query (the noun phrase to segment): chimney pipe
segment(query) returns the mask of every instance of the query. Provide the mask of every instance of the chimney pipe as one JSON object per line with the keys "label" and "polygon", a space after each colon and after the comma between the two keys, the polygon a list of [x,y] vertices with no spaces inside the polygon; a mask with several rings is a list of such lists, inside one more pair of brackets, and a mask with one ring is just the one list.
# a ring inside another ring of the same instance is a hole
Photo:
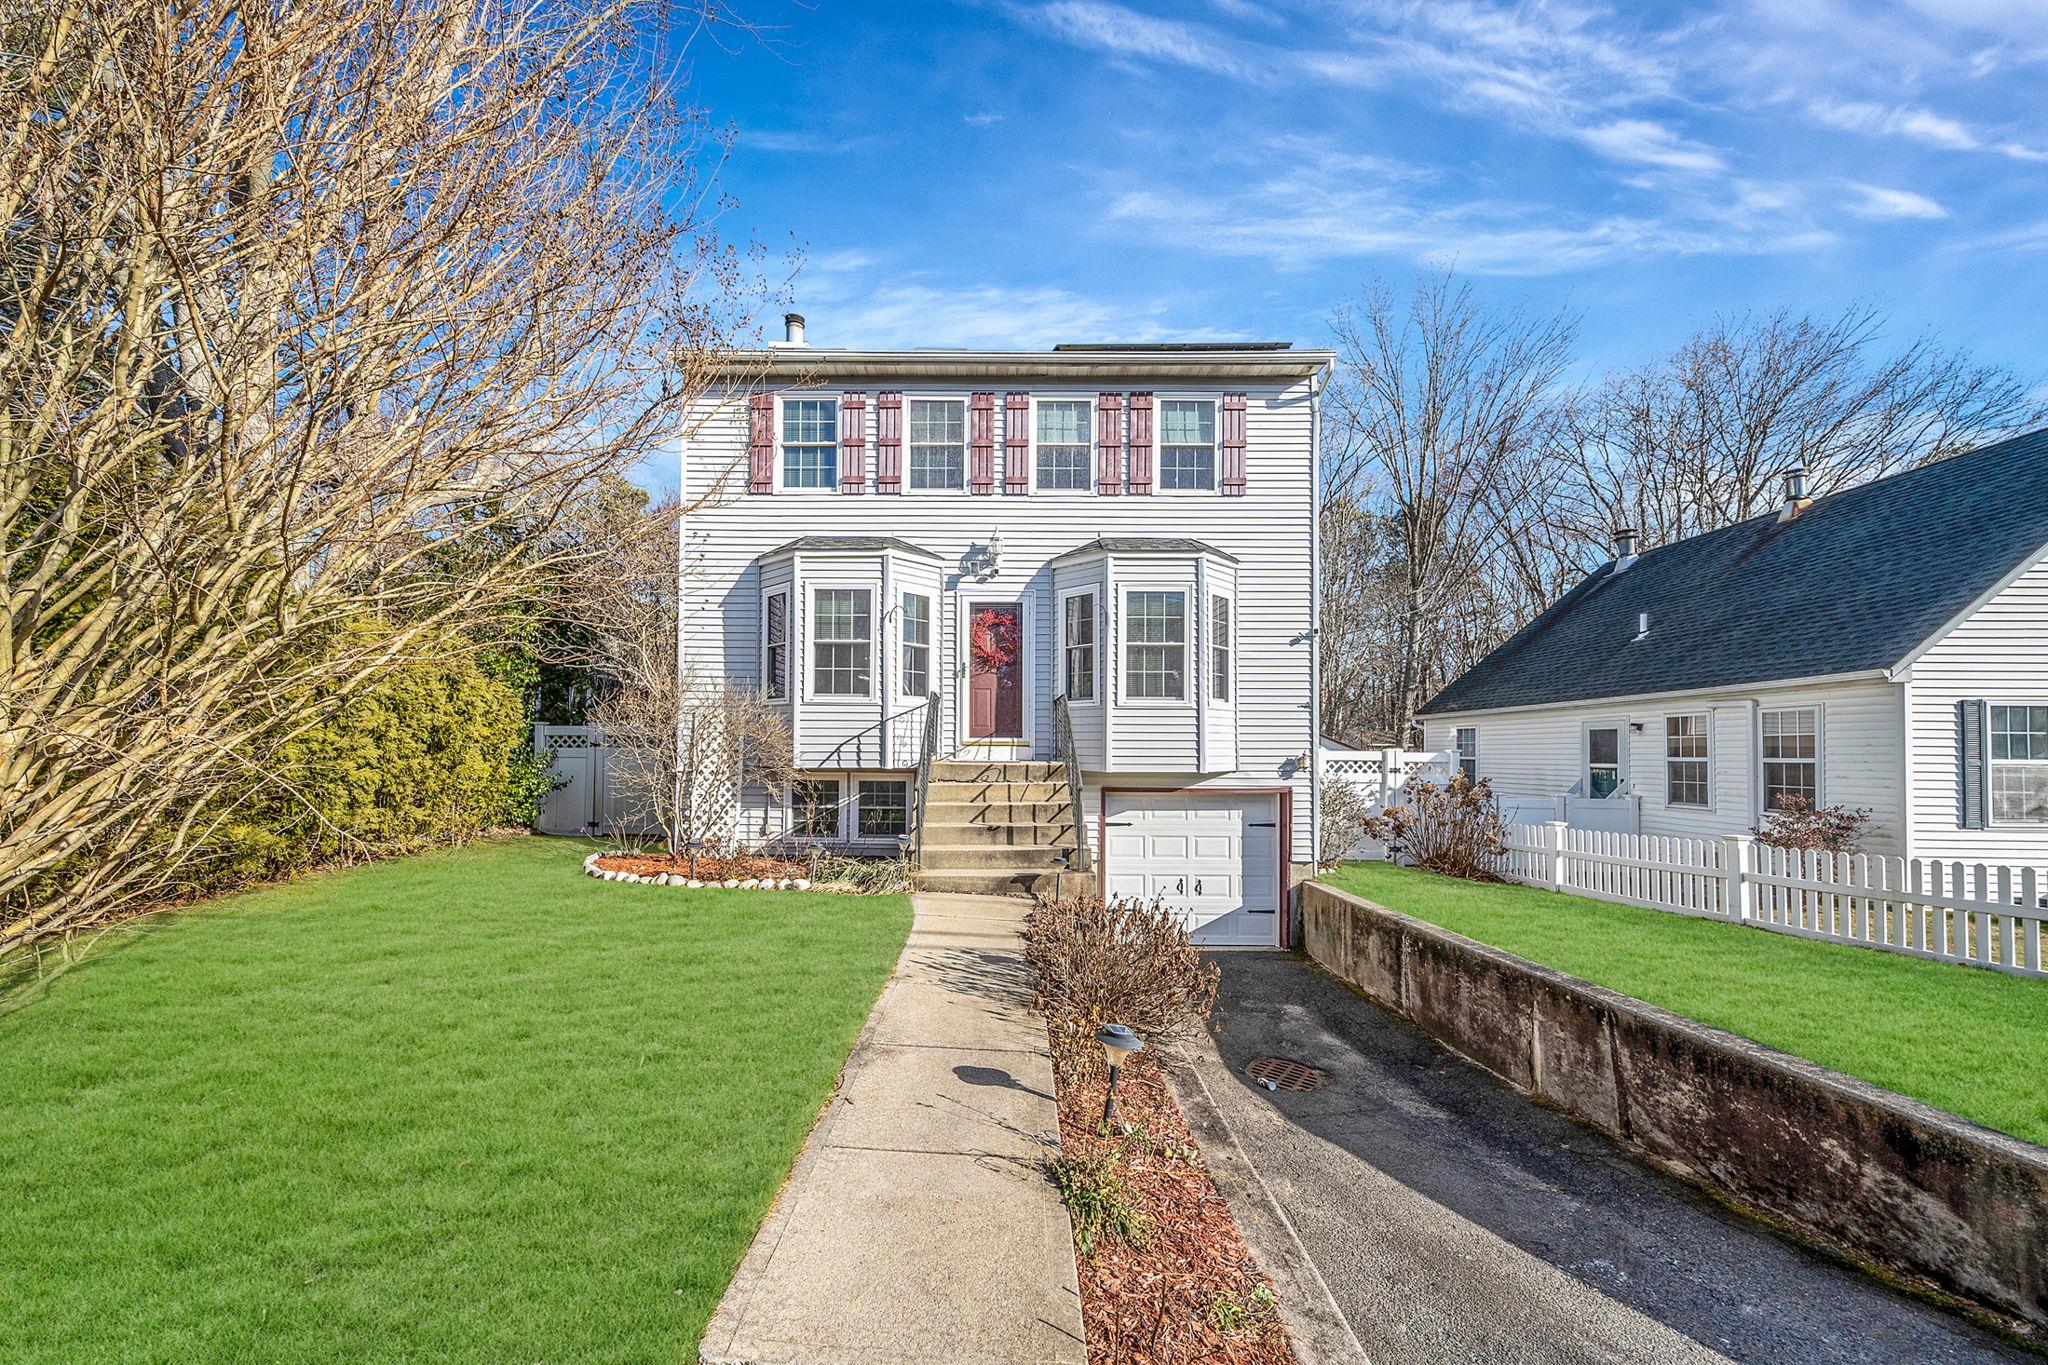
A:
{"label": "chimney pipe", "polygon": [[796,346],[805,346],[805,318],[801,313],[789,312],[784,315],[785,331],[785,344]]}
{"label": "chimney pipe", "polygon": [[1796,466],[1785,473],[1783,482],[1784,500],[1778,519],[1782,523],[1793,519],[1812,503],[1808,490],[1808,474],[1803,467]]}
{"label": "chimney pipe", "polygon": [[1639,534],[1636,528],[1624,526],[1614,529],[1614,545],[1615,567],[1617,571],[1627,567],[1637,557],[1639,545]]}

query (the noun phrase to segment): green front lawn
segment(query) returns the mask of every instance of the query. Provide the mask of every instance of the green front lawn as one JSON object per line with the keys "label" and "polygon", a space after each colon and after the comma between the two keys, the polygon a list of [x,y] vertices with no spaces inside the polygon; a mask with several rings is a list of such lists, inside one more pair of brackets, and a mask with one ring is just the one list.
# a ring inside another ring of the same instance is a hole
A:
{"label": "green front lawn", "polygon": [[1323,880],[1375,902],[1561,971],[1828,1066],[2036,1143],[2048,1144],[2048,982],[1844,945],[1826,944],[1752,928],[1521,887],[1468,882],[1379,862],[1346,863]]}
{"label": "green front lawn", "polygon": [[145,925],[0,1021],[0,1357],[61,1362],[332,1361],[620,1362],[692,1360],[701,1331],[818,1112],[909,931],[907,899],[672,889],[595,882],[578,871],[588,844],[529,837],[380,864],[251,893]]}

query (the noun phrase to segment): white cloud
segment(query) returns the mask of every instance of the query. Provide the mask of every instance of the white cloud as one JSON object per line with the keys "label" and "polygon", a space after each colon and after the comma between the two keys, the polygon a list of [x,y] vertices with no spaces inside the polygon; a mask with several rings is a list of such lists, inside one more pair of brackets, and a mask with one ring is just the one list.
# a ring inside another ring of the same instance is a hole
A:
{"label": "white cloud", "polygon": [[1197,69],[1239,79],[1265,80],[1272,74],[1255,61],[1248,61],[1246,48],[1203,26],[1162,19],[1102,0],[1053,0],[1045,5],[1012,5],[1012,12],[1024,21],[1076,46],[1092,49],[1125,62],[1151,61]]}
{"label": "white cloud", "polygon": [[737,136],[738,149],[806,155],[824,155],[844,153],[864,145],[873,140],[867,136],[852,136],[801,130],[741,130]]}
{"label": "white cloud", "polygon": [[1006,116],[1000,112],[988,111],[982,111],[963,115],[963,122],[970,126],[979,127],[990,126],[1004,121]]}
{"label": "white cloud", "polygon": [[1893,136],[1949,151],[1991,151],[2022,161],[2048,161],[2048,153],[2007,135],[1976,129],[1961,121],[1924,108],[1864,101],[1817,100],[1807,106],[1814,117],[1828,126],[1874,136]]}
{"label": "white cloud", "polygon": [[1914,219],[1923,220],[1938,220],[1948,217],[1946,209],[1933,199],[1911,191],[1852,182],[1847,187],[1856,197],[1856,201],[1847,206],[1848,211],[1860,217],[1882,220]]}
{"label": "white cloud", "polygon": [[1578,140],[1594,151],[1613,160],[1636,163],[1689,173],[1717,173],[1727,170],[1726,162],[1712,150],[1678,135],[1665,126],[1648,120],[1629,118],[1581,129],[1577,133]]}

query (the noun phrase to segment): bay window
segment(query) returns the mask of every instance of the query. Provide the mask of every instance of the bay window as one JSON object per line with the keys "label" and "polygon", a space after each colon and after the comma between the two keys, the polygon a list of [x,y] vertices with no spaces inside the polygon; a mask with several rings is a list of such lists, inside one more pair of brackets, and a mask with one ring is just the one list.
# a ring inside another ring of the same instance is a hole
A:
{"label": "bay window", "polygon": [[772,701],[785,700],[788,694],[788,616],[789,594],[784,590],[767,595],[764,611],[764,666],[763,687],[766,698]]}
{"label": "bay window", "polygon": [[906,593],[902,600],[902,692],[905,697],[924,698],[929,694],[929,666],[931,635],[931,601],[927,596]]}
{"label": "bay window", "polygon": [[1070,702],[1093,702],[1096,696],[1096,599],[1093,592],[1071,594],[1063,600],[1063,645],[1065,694]]}
{"label": "bay window", "polygon": [[1211,626],[1212,700],[1227,703],[1231,697],[1233,630],[1231,599],[1216,595],[1212,600]]}
{"label": "bay window", "polygon": [[1131,591],[1126,594],[1124,618],[1125,650],[1125,692],[1129,699],[1186,700],[1187,640],[1186,593],[1178,591]]}
{"label": "bay window", "polygon": [[866,697],[872,693],[872,595],[869,589],[816,589],[812,601],[812,630],[813,694],[822,697]]}

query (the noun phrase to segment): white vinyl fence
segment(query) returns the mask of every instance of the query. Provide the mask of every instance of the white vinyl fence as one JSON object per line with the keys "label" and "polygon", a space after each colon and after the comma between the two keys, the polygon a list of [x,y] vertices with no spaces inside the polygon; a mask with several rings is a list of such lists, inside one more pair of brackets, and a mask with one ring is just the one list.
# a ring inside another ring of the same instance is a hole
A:
{"label": "white vinyl fence", "polygon": [[2048,882],[2036,869],[1775,848],[1738,835],[1716,840],[1636,835],[1572,828],[1556,823],[1507,826],[1508,877],[1520,883],[1659,910],[1727,921],[1793,935],[2047,978],[2048,908],[2042,901]]}
{"label": "white vinyl fence", "polygon": [[[1443,785],[1451,774],[1451,756],[1446,752],[1412,751],[1388,748],[1382,751],[1320,755],[1324,782],[1342,782],[1357,788],[1376,809],[1398,803],[1402,790],[1410,780],[1427,779]],[[1384,859],[1384,846],[1360,834],[1345,857],[1364,860]]]}

